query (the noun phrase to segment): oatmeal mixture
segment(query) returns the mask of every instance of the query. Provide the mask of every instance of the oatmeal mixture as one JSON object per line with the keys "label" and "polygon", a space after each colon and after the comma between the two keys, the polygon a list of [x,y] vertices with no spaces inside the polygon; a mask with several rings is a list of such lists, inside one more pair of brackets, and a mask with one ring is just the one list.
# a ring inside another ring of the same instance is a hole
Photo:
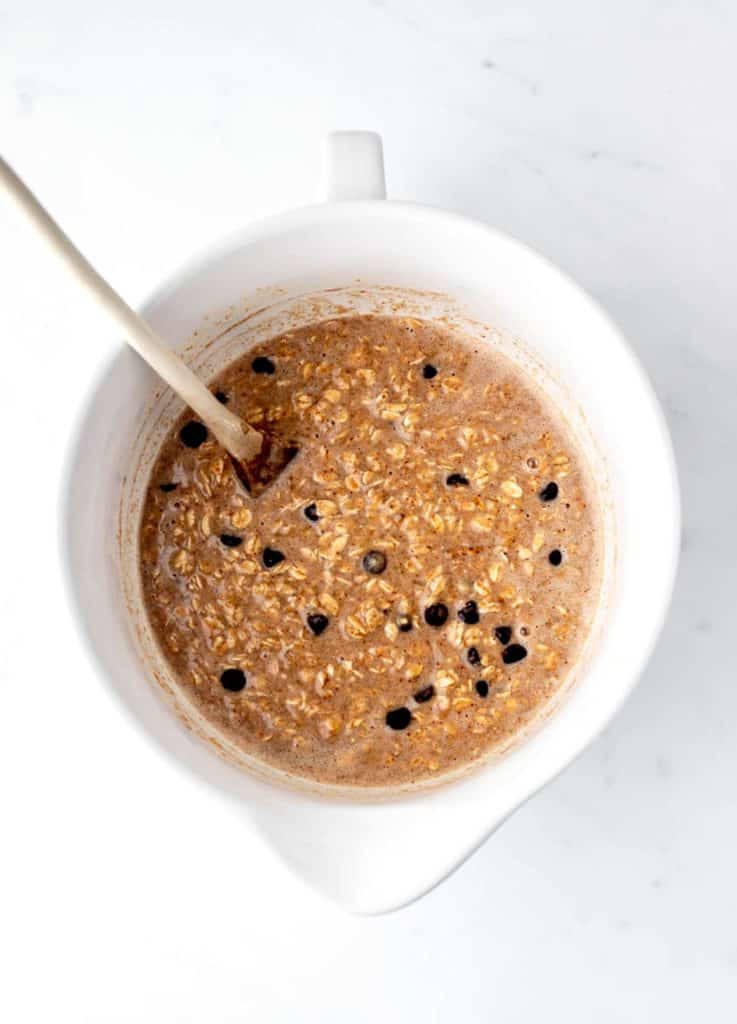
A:
{"label": "oatmeal mixture", "polygon": [[580,650],[593,614],[599,587],[597,510],[586,468],[560,417],[518,368],[429,320],[355,317],[324,322],[277,337],[249,352],[213,382],[217,397],[243,418],[301,452],[255,502],[246,494],[223,450],[191,414],[182,418],[164,444],[153,472],[143,512],[140,548],[143,585],[149,620],[179,683],[213,724],[251,755],[293,774],[329,783],[375,786],[425,779],[470,763],[512,736],[561,685]]}

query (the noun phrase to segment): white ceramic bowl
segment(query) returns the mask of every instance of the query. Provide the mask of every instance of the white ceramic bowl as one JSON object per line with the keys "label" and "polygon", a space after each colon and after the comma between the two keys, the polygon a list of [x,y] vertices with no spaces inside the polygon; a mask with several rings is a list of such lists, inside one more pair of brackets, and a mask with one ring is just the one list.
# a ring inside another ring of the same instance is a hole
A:
{"label": "white ceramic bowl", "polygon": [[[65,511],[69,582],[86,638],[100,670],[151,737],[200,778],[227,791],[278,852],[307,882],[352,910],[372,913],[395,908],[423,894],[460,864],[513,810],[570,762],[601,731],[632,689],[655,643],[669,600],[677,562],[679,506],[674,460],[662,413],[640,366],[616,327],[591,299],[551,264],[523,245],[480,223],[438,209],[385,201],[380,139],[369,133],[341,133],[328,139],[329,202],[256,223],[193,261],[158,290],[143,311],[154,327],[204,373],[213,373],[250,344],[280,327],[351,310],[387,310],[398,301],[414,313],[446,316],[524,364],[554,396],[589,453],[604,496],[607,524],[605,595],[589,648],[573,685],[509,750],[452,784],[384,799],[379,793],[360,800],[277,784],[270,772],[249,771],[221,759],[171,713],[151,675],[167,685],[167,667],[154,647],[139,607],[135,557],[138,517],[146,476],[160,437],[182,408],[133,353],[123,347],[89,394],[70,455]],[[176,710],[204,735],[208,728],[180,704]]]}

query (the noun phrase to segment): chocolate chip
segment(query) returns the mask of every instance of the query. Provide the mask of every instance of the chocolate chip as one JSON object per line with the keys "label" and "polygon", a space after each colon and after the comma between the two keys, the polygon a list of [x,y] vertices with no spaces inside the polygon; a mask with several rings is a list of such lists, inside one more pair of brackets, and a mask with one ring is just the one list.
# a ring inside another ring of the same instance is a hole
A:
{"label": "chocolate chip", "polygon": [[539,493],[540,499],[544,502],[550,502],[558,498],[559,490],[557,483],[550,481]]}
{"label": "chocolate chip", "polygon": [[228,668],[221,673],[220,680],[223,688],[231,692],[240,692],[246,685],[246,677],[243,671],[237,668]]}
{"label": "chocolate chip", "polygon": [[371,550],[365,554],[362,560],[362,567],[368,573],[374,575],[379,575],[385,570],[387,563],[386,555],[382,552],[377,550]]}
{"label": "chocolate chip", "polygon": [[464,486],[469,486],[469,480],[465,475],[456,472],[448,475],[446,479],[446,484],[451,487]]}
{"label": "chocolate chip", "polygon": [[220,541],[225,547],[235,548],[241,545],[243,541],[243,538],[239,536],[227,534],[220,534]]}
{"label": "chocolate chip", "polygon": [[424,703],[430,700],[435,694],[435,687],[431,684],[414,693],[414,700],[418,703]]}
{"label": "chocolate chip", "polygon": [[386,723],[392,730],[402,730],[407,728],[411,721],[412,717],[411,712],[405,706],[390,710],[386,715]]}
{"label": "chocolate chip", "polygon": [[178,486],[177,482],[169,482],[167,483],[163,483],[158,486],[160,490],[165,493],[169,493],[175,490]]}
{"label": "chocolate chip", "polygon": [[525,647],[514,642],[505,648],[502,653],[502,659],[505,664],[513,664],[526,658],[528,652]]}
{"label": "chocolate chip", "polygon": [[458,612],[458,616],[460,620],[469,625],[473,625],[479,623],[479,614],[477,605],[474,600],[469,600]]}
{"label": "chocolate chip", "polygon": [[428,363],[423,366],[422,374],[424,379],[431,379],[435,377],[438,372],[437,368],[433,365]]}
{"label": "chocolate chip", "polygon": [[495,628],[494,633],[497,640],[505,647],[511,641],[512,635],[512,628],[509,626],[500,626]]}
{"label": "chocolate chip", "polygon": [[274,374],[276,368],[274,362],[269,358],[265,356],[258,356],[251,362],[251,367],[254,372],[260,374]]}
{"label": "chocolate chip", "polygon": [[328,626],[329,620],[327,616],[321,613],[311,613],[307,615],[307,624],[315,636],[318,636],[322,634]]}
{"label": "chocolate chip", "polygon": [[397,627],[400,632],[408,632],[412,630],[413,626],[413,621],[409,615],[400,615],[397,619]]}
{"label": "chocolate chip", "polygon": [[221,390],[217,390],[214,395],[218,402],[222,404],[227,404],[228,400],[228,395]]}
{"label": "chocolate chip", "polygon": [[206,441],[208,434],[207,428],[201,423],[197,421],[189,421],[181,428],[179,436],[183,444],[190,448],[197,448]]}
{"label": "chocolate chip", "polygon": [[562,553],[559,549],[555,549],[550,552],[548,556],[548,560],[550,564],[556,567],[562,563],[563,557]]}
{"label": "chocolate chip", "polygon": [[475,684],[475,688],[479,696],[483,698],[487,698],[489,691],[489,686],[487,681],[483,680],[478,680]]}
{"label": "chocolate chip", "polygon": [[481,657],[477,648],[475,647],[470,647],[467,651],[467,659],[470,664],[475,666],[481,663]]}
{"label": "chocolate chip", "polygon": [[447,619],[448,615],[448,609],[446,605],[442,603],[436,603],[427,607],[424,612],[424,617],[427,624],[434,627],[439,627],[443,626]]}
{"label": "chocolate chip", "polygon": [[304,508],[303,512],[305,516],[309,521],[314,522],[318,521],[320,517],[317,510],[316,504],[313,502]]}
{"label": "chocolate chip", "polygon": [[278,550],[267,547],[263,549],[262,558],[263,563],[266,568],[271,568],[284,561],[285,557],[283,553]]}

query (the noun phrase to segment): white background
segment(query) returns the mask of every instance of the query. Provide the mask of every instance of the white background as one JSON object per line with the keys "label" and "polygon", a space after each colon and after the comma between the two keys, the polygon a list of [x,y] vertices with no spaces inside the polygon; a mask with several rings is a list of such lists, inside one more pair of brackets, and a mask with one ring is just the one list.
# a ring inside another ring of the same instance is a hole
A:
{"label": "white background", "polygon": [[599,299],[630,336],[665,406],[677,448],[685,506],[683,561],[672,612],[642,685],[609,730],[565,774],[525,806],[447,884],[408,909],[381,919],[351,918],[306,890],[251,839],[233,807],[181,773],[144,739],[88,665],[73,634],[58,571],[57,491],[71,424],[91,376],[105,355],[98,316],[0,203],[1,467],[0,646],[0,1019],[9,1022],[394,1022],[727,1022],[737,1017],[737,579],[737,315],[735,300],[737,157],[737,7],[726,1],[423,0],[121,3],[6,0],[0,4],[0,133],[2,149],[91,258],[134,304],[194,250],[249,219],[311,200],[316,196],[322,135],[334,128],[374,128],[384,135],[390,194],[449,207],[493,222],[562,265]]}

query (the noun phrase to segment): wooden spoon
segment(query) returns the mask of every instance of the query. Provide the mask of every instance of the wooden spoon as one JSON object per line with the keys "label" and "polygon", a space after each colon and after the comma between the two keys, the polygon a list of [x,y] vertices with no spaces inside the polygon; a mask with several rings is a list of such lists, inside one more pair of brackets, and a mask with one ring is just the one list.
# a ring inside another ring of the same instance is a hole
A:
{"label": "wooden spoon", "polygon": [[243,421],[223,406],[200,379],[175,352],[168,348],[147,323],[114,290],[91,265],[59,227],[27,187],[0,156],[0,184],[48,246],[65,264],[122,331],[127,342],[200,418],[230,455],[240,479],[251,493],[263,490],[297,452],[294,447],[278,450],[272,446],[270,438]]}

